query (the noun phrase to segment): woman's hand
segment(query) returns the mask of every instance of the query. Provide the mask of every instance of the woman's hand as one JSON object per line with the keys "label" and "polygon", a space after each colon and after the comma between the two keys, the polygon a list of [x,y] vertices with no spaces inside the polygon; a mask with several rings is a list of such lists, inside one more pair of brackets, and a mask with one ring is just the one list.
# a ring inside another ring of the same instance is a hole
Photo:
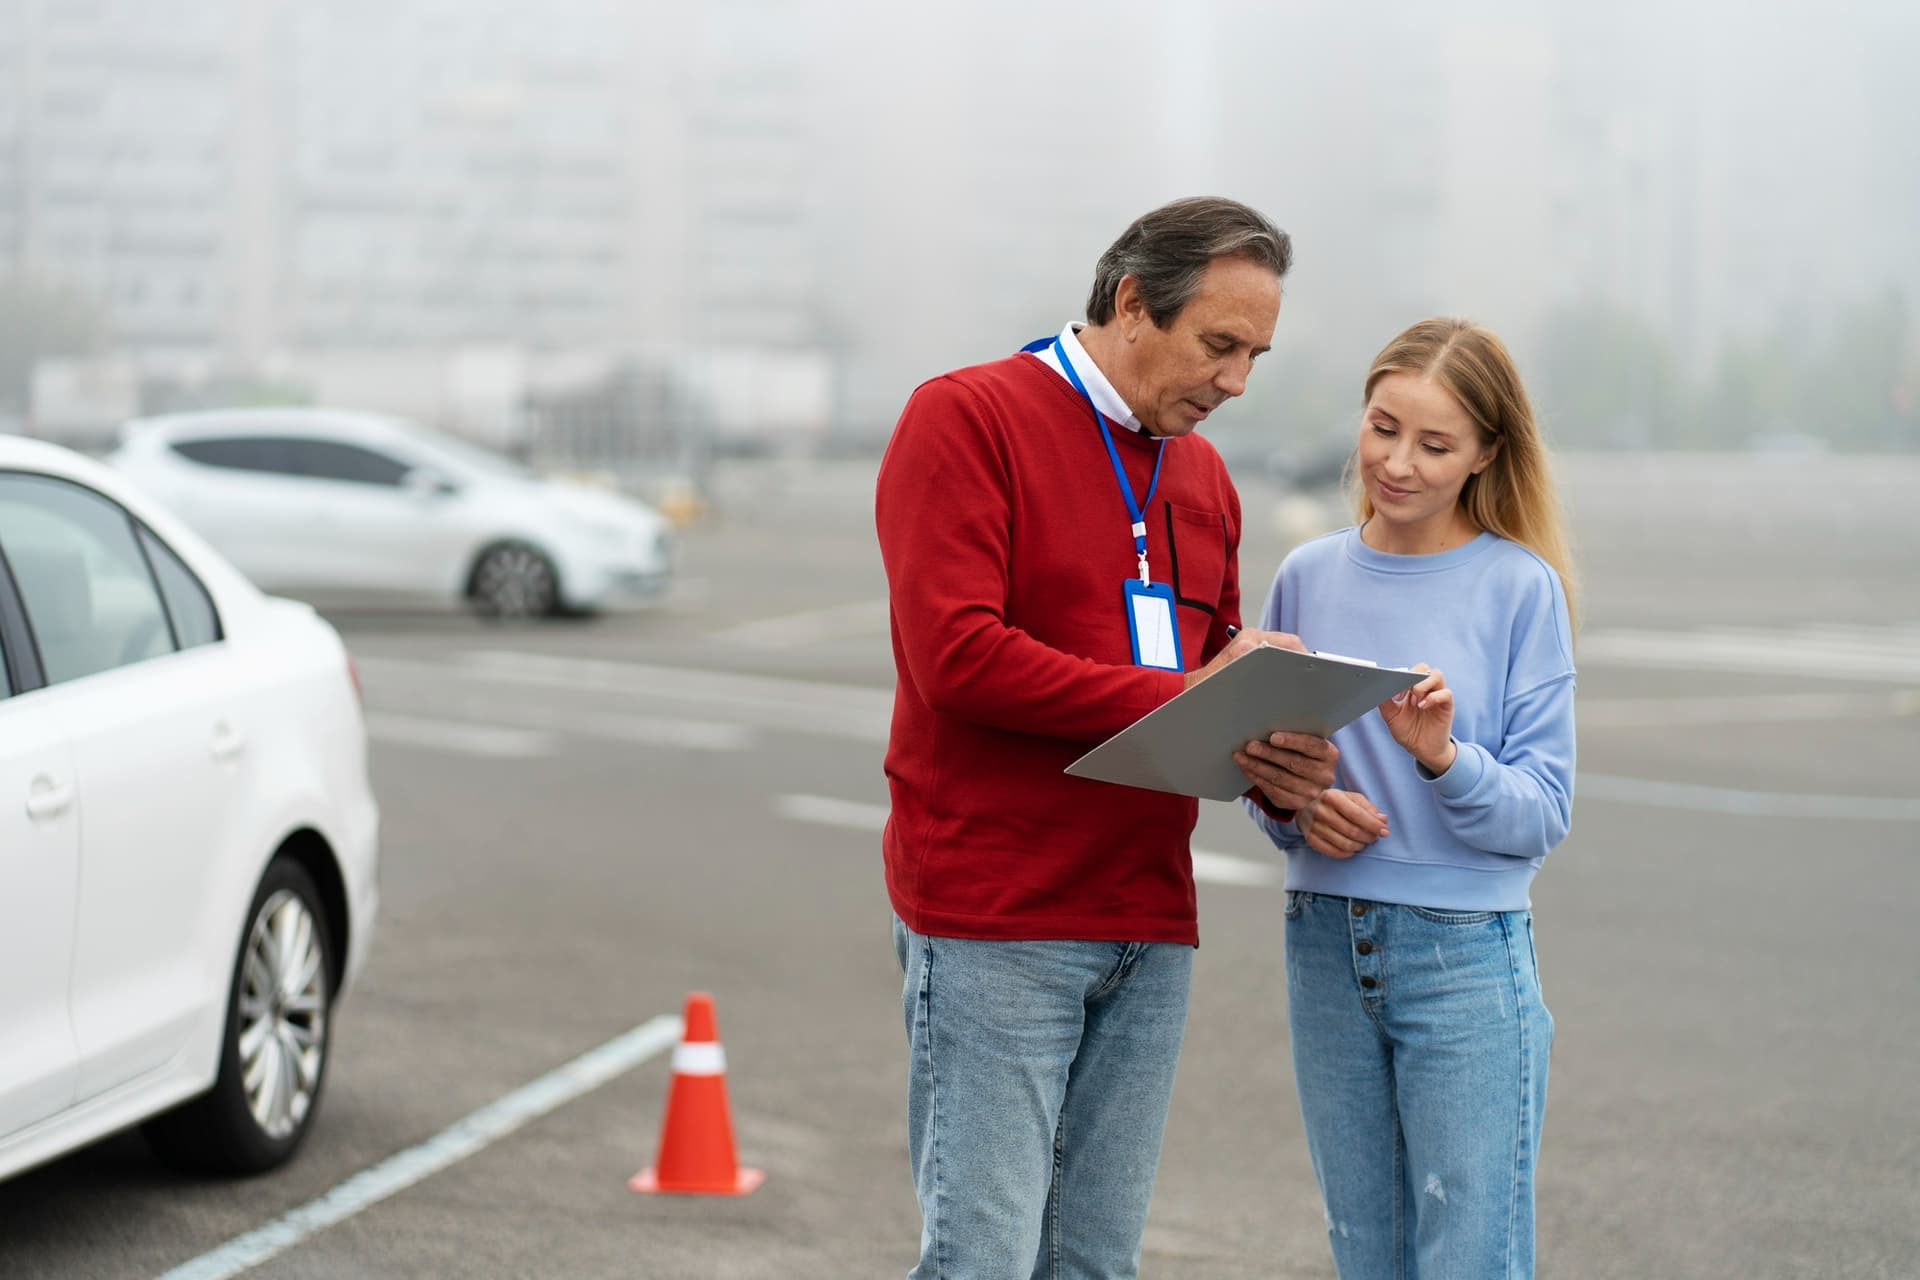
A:
{"label": "woman's hand", "polygon": [[1318,800],[1297,815],[1296,821],[1311,848],[1329,857],[1340,859],[1350,858],[1366,846],[1390,833],[1387,817],[1378,811],[1365,796],[1358,792],[1329,789],[1322,793]]}
{"label": "woman's hand", "polygon": [[1450,733],[1453,711],[1453,694],[1445,685],[1443,674],[1421,662],[1410,669],[1428,673],[1421,682],[1378,707],[1379,711],[1396,742],[1433,774],[1445,773],[1455,760],[1456,748]]}

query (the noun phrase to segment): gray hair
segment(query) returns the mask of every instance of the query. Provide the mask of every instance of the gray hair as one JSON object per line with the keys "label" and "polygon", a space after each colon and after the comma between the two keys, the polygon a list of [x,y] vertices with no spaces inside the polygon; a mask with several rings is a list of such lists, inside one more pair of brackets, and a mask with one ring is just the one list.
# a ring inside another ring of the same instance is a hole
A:
{"label": "gray hair", "polygon": [[1164,328],[1194,296],[1209,265],[1218,258],[1242,257],[1284,276],[1292,262],[1290,237],[1252,207],[1224,197],[1191,197],[1169,203],[1137,218],[1099,258],[1087,308],[1088,322],[1098,326],[1114,318],[1117,289],[1122,277],[1132,275],[1155,326]]}

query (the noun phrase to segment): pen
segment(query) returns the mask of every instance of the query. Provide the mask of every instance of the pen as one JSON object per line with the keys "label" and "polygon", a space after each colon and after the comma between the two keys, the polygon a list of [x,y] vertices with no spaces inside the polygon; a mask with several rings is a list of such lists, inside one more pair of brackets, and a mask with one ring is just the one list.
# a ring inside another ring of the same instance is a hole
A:
{"label": "pen", "polygon": [[1237,626],[1229,624],[1226,629],[1226,637],[1231,641],[1239,634],[1240,628]]}

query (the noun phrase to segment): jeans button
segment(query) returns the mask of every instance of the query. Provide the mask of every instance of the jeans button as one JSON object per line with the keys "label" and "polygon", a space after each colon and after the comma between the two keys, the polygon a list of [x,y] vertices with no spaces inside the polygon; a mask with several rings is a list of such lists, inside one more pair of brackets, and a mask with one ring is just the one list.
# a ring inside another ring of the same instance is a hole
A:
{"label": "jeans button", "polygon": [[1363,940],[1357,943],[1356,950],[1362,956],[1371,954],[1374,949],[1373,943]]}
{"label": "jeans button", "polygon": [[1368,908],[1367,904],[1362,902],[1354,902],[1351,907],[1351,914],[1355,917],[1362,917],[1366,915]]}
{"label": "jeans button", "polygon": [[1377,980],[1370,976],[1360,978],[1360,985],[1365,989],[1371,990],[1377,988],[1379,984]]}

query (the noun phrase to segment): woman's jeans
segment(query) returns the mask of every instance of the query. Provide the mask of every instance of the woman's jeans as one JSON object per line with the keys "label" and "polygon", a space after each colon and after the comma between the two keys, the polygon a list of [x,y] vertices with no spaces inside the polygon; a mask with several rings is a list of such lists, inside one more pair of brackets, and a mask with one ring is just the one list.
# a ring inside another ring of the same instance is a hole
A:
{"label": "woman's jeans", "polygon": [[910,1048],[908,1131],[916,1191],[923,1218],[921,1257],[909,1280],[1101,1280],[1134,1277],[1183,1033],[1194,948],[1183,944],[1074,941],[981,941],[919,935],[894,919],[894,942],[904,972],[903,1007]]}
{"label": "woman's jeans", "polygon": [[1539,987],[1529,912],[1451,912],[1290,891],[1286,896],[1285,942],[1291,1039],[1298,1093],[1338,1274],[1349,1280],[1477,1280],[1533,1276],[1534,1186],[1553,1026]]}

